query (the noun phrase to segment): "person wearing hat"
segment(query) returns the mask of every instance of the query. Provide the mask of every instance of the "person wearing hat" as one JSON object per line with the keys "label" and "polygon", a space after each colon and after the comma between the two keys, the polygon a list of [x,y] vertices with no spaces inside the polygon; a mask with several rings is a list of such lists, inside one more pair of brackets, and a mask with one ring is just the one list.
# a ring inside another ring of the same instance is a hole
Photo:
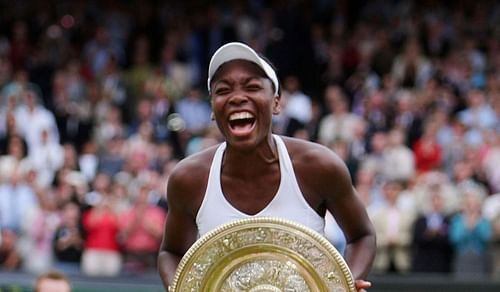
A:
{"label": "person wearing hat", "polygon": [[345,258],[355,280],[356,287],[360,292],[372,285],[366,279],[375,255],[375,233],[371,222],[351,183],[351,178],[344,162],[329,149],[319,144],[293,138],[279,136],[272,133],[272,116],[280,112],[280,96],[279,81],[273,67],[250,47],[242,43],[233,42],[223,45],[213,55],[209,65],[208,86],[214,119],[224,137],[225,142],[190,156],[179,162],[169,178],[167,188],[168,212],[163,239],[158,258],[159,272],[165,288],[171,284],[178,264],[184,254],[198,238],[221,225],[239,219],[261,216],[282,218],[305,226],[324,235],[325,213],[328,209],[333,215],[347,238]]}

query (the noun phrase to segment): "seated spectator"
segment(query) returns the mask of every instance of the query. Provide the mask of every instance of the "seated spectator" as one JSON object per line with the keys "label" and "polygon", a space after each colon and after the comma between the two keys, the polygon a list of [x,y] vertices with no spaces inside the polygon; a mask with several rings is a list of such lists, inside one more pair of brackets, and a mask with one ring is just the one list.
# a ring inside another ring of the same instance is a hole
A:
{"label": "seated spectator", "polygon": [[403,182],[407,182],[415,175],[415,162],[412,150],[404,144],[405,139],[404,132],[400,129],[395,128],[390,131],[388,137],[388,144],[384,151],[384,160],[383,173],[386,178],[390,180],[399,180]]}
{"label": "seated spectator", "polygon": [[34,284],[34,292],[71,292],[71,285],[70,281],[66,276],[66,275],[60,272],[54,271],[49,271],[38,276]]}
{"label": "seated spectator", "polygon": [[99,161],[97,154],[97,148],[94,142],[87,142],[82,146],[82,150],[80,155],[78,159],[78,165],[81,172],[84,176],[87,182],[91,182],[95,178]]}
{"label": "seated spectator", "polygon": [[53,263],[53,255],[52,242],[54,234],[60,219],[56,210],[56,200],[46,192],[42,192],[38,194],[39,204],[35,207],[28,211],[23,219],[22,234],[20,237],[22,240],[22,248],[18,247],[21,251],[23,259],[23,270],[35,274],[43,272],[49,269]]}
{"label": "seated spectator", "polygon": [[29,151],[28,159],[39,174],[39,182],[43,187],[47,187],[52,184],[55,174],[64,164],[64,149],[58,142],[49,140],[49,134],[48,129],[42,128],[44,129],[40,129],[40,138],[37,146]]}
{"label": "seated spectator", "polygon": [[8,183],[0,184],[0,228],[3,230],[12,230],[16,235],[20,235],[23,220],[30,211],[38,205],[38,201],[34,191],[31,186],[26,183],[21,169],[16,165],[12,170],[8,179]]}
{"label": "seated spectator", "polygon": [[55,232],[53,240],[53,246],[55,258],[55,267],[64,271],[69,274],[79,273],[80,262],[83,249],[83,242],[84,244],[83,234],[80,225],[80,208],[78,204],[70,201],[64,204],[61,211],[61,221]]}
{"label": "seated spectator", "polygon": [[205,98],[202,91],[196,87],[192,87],[185,96],[181,99],[177,101],[176,106],[177,111],[185,122],[185,126],[189,137],[201,135],[207,128],[211,123],[211,109],[210,105]]}
{"label": "seated spectator", "polygon": [[125,259],[124,267],[126,271],[133,272],[143,272],[144,270],[151,269],[156,267],[156,257],[161,242],[161,238],[163,231],[163,226],[166,214],[163,209],[149,202],[150,187],[146,185],[141,187],[133,205],[129,209],[122,213],[119,219],[121,225],[121,232],[120,236],[122,243]]}
{"label": "seated spectator", "polygon": [[339,140],[346,142],[352,142],[355,129],[360,122],[361,118],[354,114],[349,112],[349,106],[348,101],[344,94],[342,88],[336,85],[330,85],[325,90],[325,97],[329,113],[324,117],[320,121],[318,129],[318,141],[324,145],[328,145],[334,141]]}
{"label": "seated spectator", "polygon": [[126,144],[125,139],[119,136],[115,136],[107,141],[106,140],[106,145],[103,150],[98,156],[98,162],[97,171],[105,173],[112,176],[119,172],[123,167],[125,163],[125,146]]}
{"label": "seated spectator", "polygon": [[453,271],[458,275],[485,275],[488,271],[488,265],[487,250],[489,242],[491,238],[491,223],[482,215],[482,199],[480,194],[474,189],[469,189],[464,195],[462,203],[462,210],[452,218],[449,235],[455,252],[455,257],[453,265]]}
{"label": "seated spectator", "polygon": [[466,139],[466,143],[478,145],[483,143],[483,139],[481,130],[489,128],[494,128],[498,123],[498,119],[491,105],[486,102],[484,91],[477,89],[472,89],[467,92],[467,99],[468,107],[457,114],[459,119],[467,128]]}
{"label": "seated spectator", "polygon": [[26,144],[22,138],[18,135],[12,135],[6,141],[7,145],[6,146],[7,148],[5,153],[0,156],[0,183],[4,183],[10,175],[12,171],[12,169],[18,165],[21,167],[27,167],[30,163],[26,157]]}
{"label": "seated spectator", "polygon": [[415,159],[415,163],[417,172],[421,173],[430,171],[435,170],[441,167],[442,159],[442,147],[438,144],[436,134],[438,129],[436,123],[430,122],[425,125],[423,135],[418,139],[417,139],[413,146],[413,148]]}
{"label": "seated spectator", "polygon": [[0,240],[1,238],[0,245],[0,269],[10,271],[15,270],[19,268],[21,263],[21,258],[19,254],[16,249],[17,239],[17,235],[12,231],[8,229],[1,229]]}
{"label": "seated spectator", "polygon": [[392,67],[391,73],[398,85],[407,88],[417,87],[418,88],[422,88],[426,81],[431,77],[432,71],[432,65],[422,52],[420,46],[418,39],[413,37],[408,39],[404,45],[404,51],[395,57]]}
{"label": "seated spectator", "polygon": [[366,169],[373,172],[375,183],[379,184],[384,181],[384,168],[386,156],[384,154],[387,148],[387,133],[381,131],[377,131],[371,136],[369,140],[370,149],[369,153],[365,155],[361,161],[360,169]]}
{"label": "seated spectator", "polygon": [[11,151],[11,147],[10,141],[16,138],[21,141],[22,147],[21,158],[26,156],[27,152],[27,144],[18,132],[17,126],[18,122],[16,119],[13,109],[2,109],[0,106],[0,155],[4,155],[7,154],[12,155]]}
{"label": "seated spectator", "polygon": [[42,131],[46,130],[47,140],[48,143],[58,143],[59,139],[59,134],[53,112],[50,111],[42,105],[36,92],[31,90],[28,90],[22,93],[23,99],[23,103],[16,108],[15,112],[15,116],[19,130],[20,135],[24,138],[27,143],[29,156],[33,150],[37,149],[42,141]]}
{"label": "seated spectator", "polygon": [[221,134],[218,128],[215,124],[211,124],[206,130],[206,132],[199,136],[191,138],[186,147],[185,155],[188,156],[196,153],[208,148],[221,142]]}
{"label": "seated spectator", "polygon": [[402,208],[399,204],[399,200],[402,187],[400,183],[396,181],[389,181],[384,184],[383,191],[385,204],[377,209],[372,216],[372,220],[377,233],[377,256],[374,263],[374,271],[379,272],[395,272],[400,273],[409,271],[410,265],[411,226],[413,225],[414,218],[413,214]]}
{"label": "seated spectator", "polygon": [[446,213],[444,208],[443,195],[440,193],[441,189],[439,186],[435,186],[430,193],[430,201],[431,207],[417,218],[413,226],[413,239],[412,272],[439,273],[446,273],[450,272],[450,266],[452,258],[452,250],[448,236],[450,219]]}
{"label": "seated spectator", "polygon": [[282,98],[286,99],[282,111],[289,119],[294,119],[303,124],[307,124],[311,120],[312,116],[312,106],[311,97],[307,95],[302,91],[300,79],[294,75],[290,75],[285,77],[283,84],[283,89]]}

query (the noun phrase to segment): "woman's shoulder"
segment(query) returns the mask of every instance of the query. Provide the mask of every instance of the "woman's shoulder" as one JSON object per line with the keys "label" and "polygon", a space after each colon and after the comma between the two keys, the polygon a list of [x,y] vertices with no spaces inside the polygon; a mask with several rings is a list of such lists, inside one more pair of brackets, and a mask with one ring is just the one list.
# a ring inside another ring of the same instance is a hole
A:
{"label": "woman's shoulder", "polygon": [[327,147],[323,145],[318,143],[296,138],[286,137],[282,137],[294,166],[298,164],[303,164],[311,166],[321,167],[322,166],[332,168],[342,167],[343,162],[340,158],[334,151]]}
{"label": "woman's shoulder", "polygon": [[200,205],[206,187],[213,158],[216,152],[217,146],[212,147],[189,156],[180,161],[174,168],[168,178],[166,194],[169,205],[176,204],[190,210],[195,214],[196,206]]}
{"label": "woman's shoulder", "polygon": [[199,178],[199,176],[208,175],[214,155],[219,145],[216,145],[204,150],[197,153],[191,155],[179,161],[172,171],[171,178],[175,180],[188,181],[197,181]]}

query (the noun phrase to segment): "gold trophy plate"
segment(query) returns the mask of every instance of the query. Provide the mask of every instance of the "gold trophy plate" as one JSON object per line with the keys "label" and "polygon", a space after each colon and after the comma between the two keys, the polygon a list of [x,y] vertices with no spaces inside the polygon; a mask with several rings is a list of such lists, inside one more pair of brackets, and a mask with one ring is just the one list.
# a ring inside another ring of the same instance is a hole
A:
{"label": "gold trophy plate", "polygon": [[331,243],[318,233],[306,227],[286,220],[266,217],[243,219],[225,224],[199,238],[183,257],[177,269],[170,291],[180,292],[209,291],[234,292],[290,292],[295,291],[299,292],[318,291],[352,292],[356,291],[353,278],[349,269],[343,258]]}

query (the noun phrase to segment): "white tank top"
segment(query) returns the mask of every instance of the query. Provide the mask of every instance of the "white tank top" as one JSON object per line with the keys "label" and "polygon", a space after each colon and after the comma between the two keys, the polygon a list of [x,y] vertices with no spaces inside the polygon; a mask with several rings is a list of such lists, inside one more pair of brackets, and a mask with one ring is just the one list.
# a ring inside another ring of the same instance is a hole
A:
{"label": "white tank top", "polygon": [[203,201],[197,214],[196,221],[198,227],[199,237],[221,225],[235,220],[256,217],[275,217],[289,220],[308,227],[324,236],[324,227],[325,223],[324,219],[313,210],[305,199],[300,189],[296,179],[291,160],[289,156],[285,145],[281,137],[274,135],[279,155],[279,162],[281,174],[281,181],[277,192],[271,202],[259,212],[254,215],[249,215],[237,209],[227,201],[222,191],[220,174],[223,154],[226,147],[225,143],[221,144],[216,151],[214,156],[209,175],[207,187]]}

